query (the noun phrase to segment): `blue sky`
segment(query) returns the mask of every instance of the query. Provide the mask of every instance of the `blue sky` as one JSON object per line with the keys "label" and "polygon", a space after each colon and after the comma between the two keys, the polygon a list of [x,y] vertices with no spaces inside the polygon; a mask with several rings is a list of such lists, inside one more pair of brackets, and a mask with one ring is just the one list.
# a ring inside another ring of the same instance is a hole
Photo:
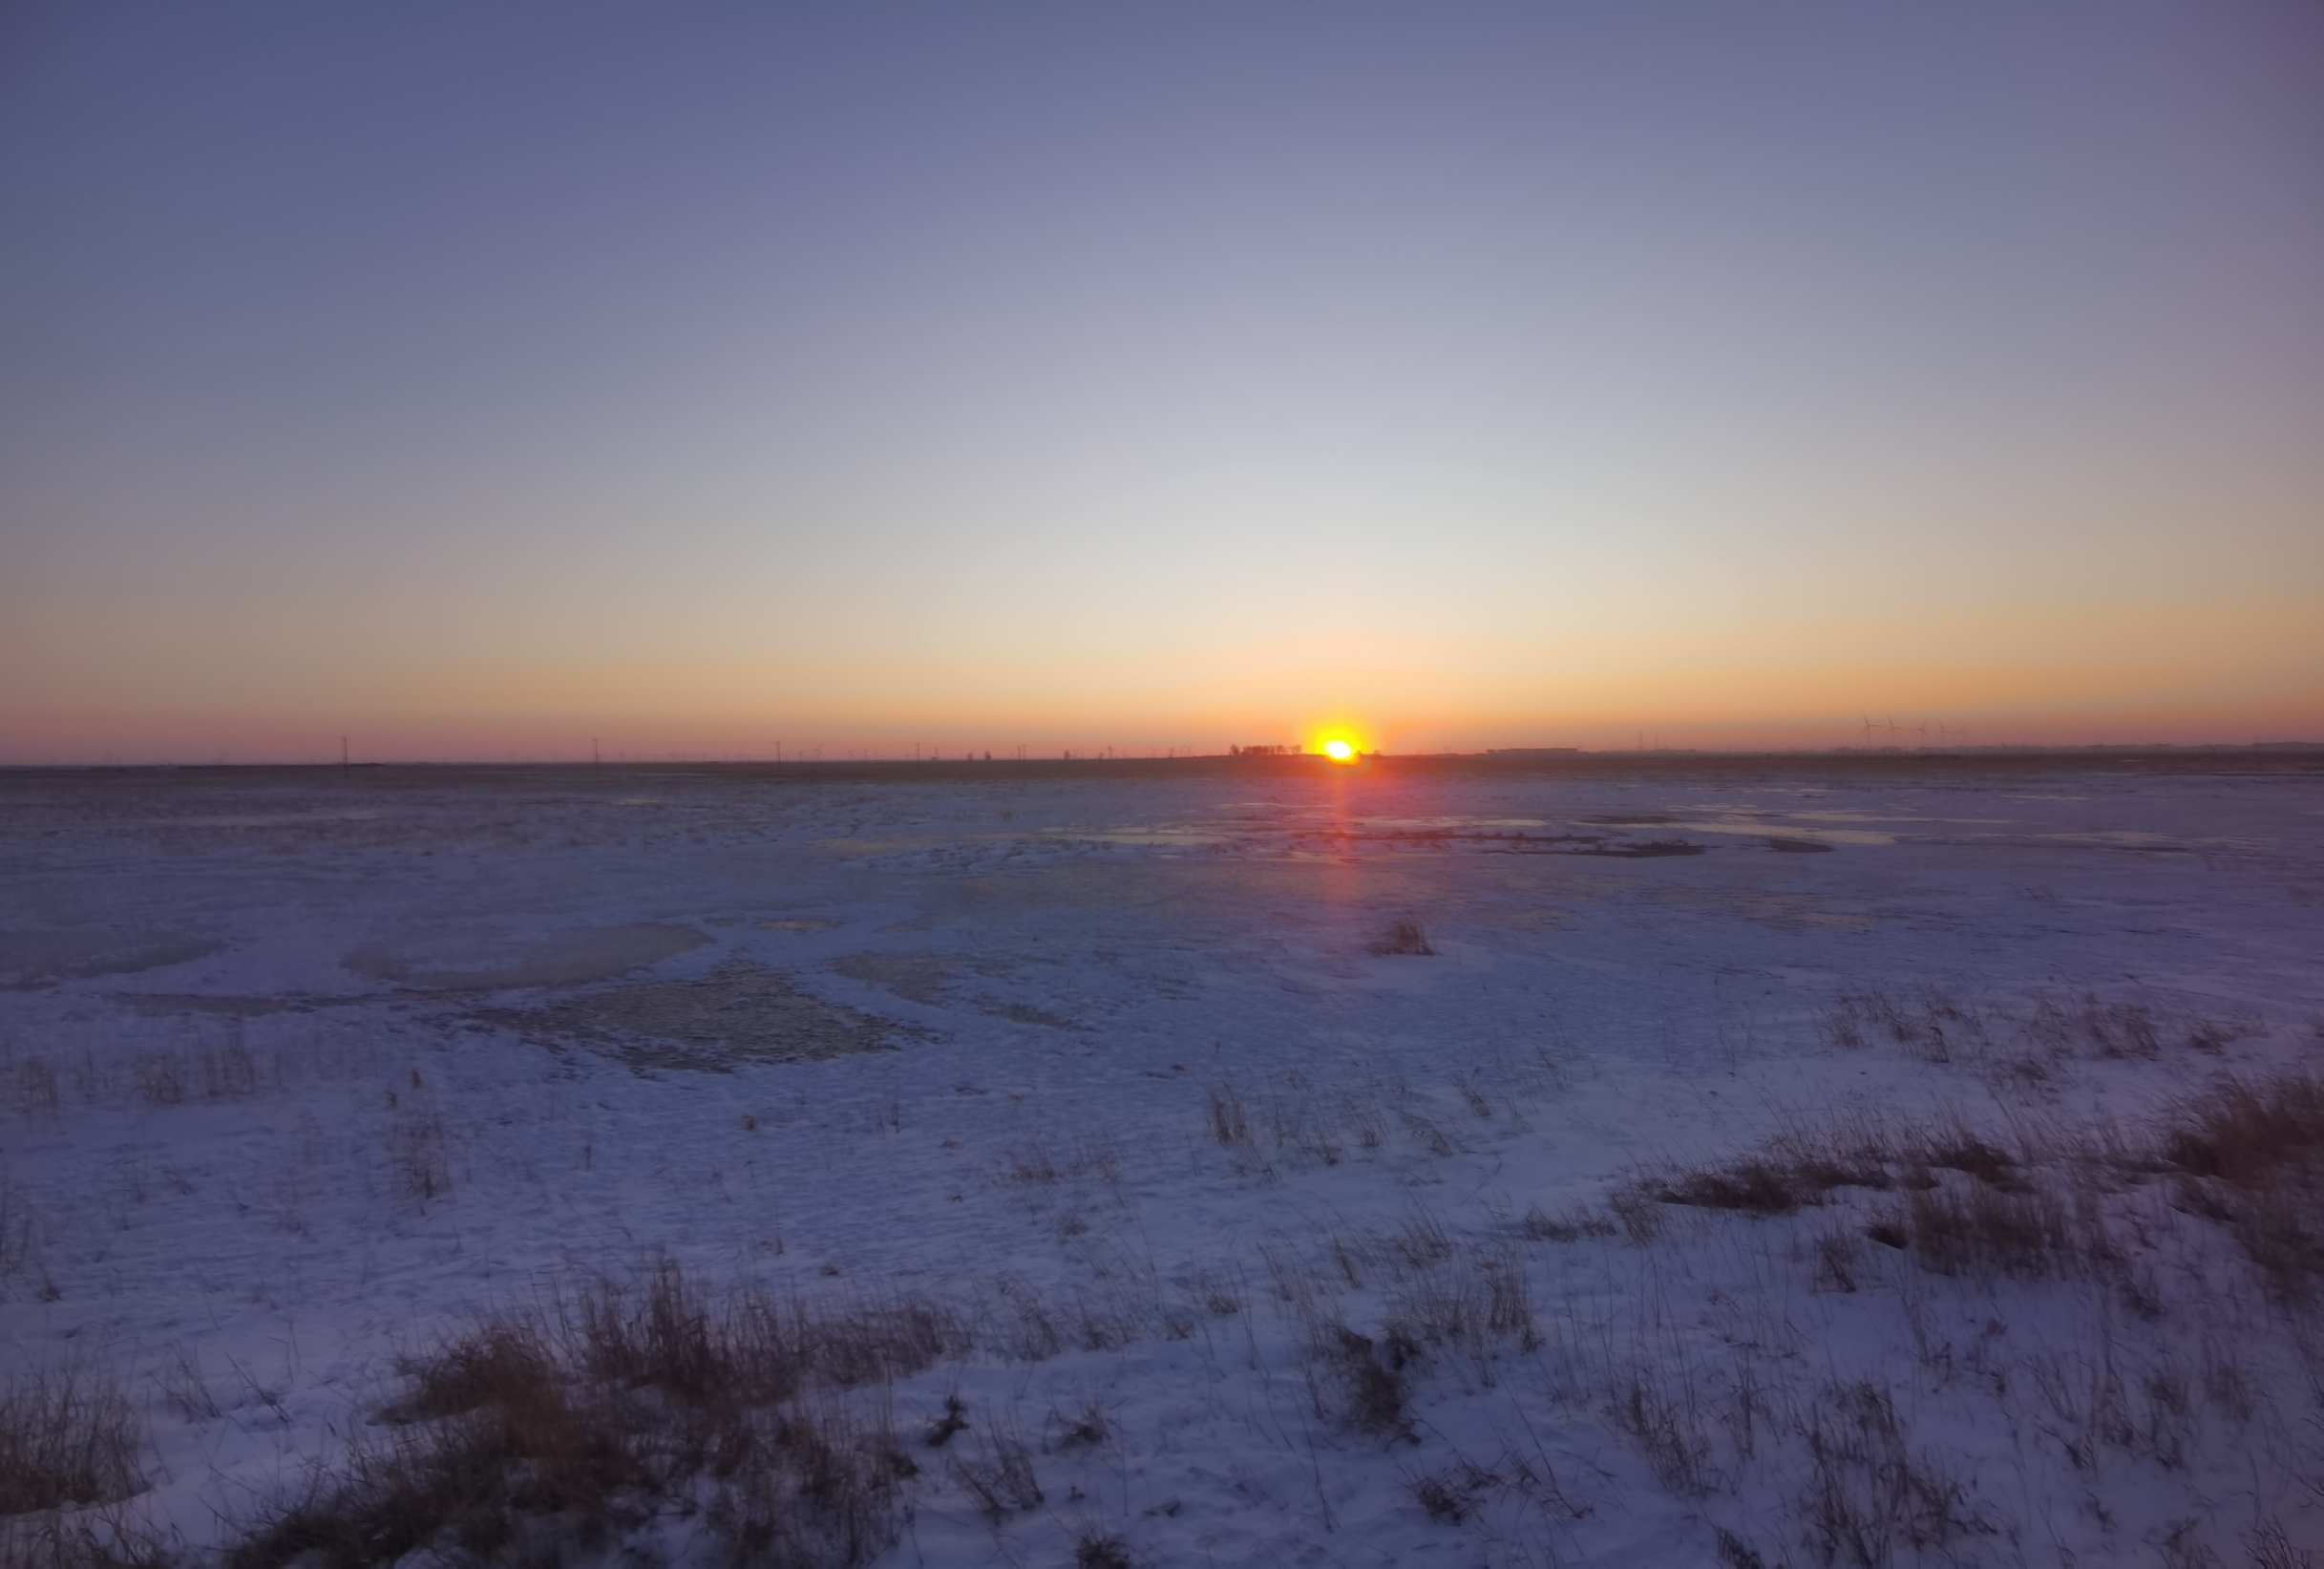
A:
{"label": "blue sky", "polygon": [[2188,739],[2324,732],[2324,11],[2236,3],[1948,6],[14,6],[0,25],[0,758],[306,755],[351,730],[396,755],[566,754],[598,734],[647,751],[976,745],[1224,746],[1347,722],[1381,745],[1845,743],[1867,710],[2010,739]]}

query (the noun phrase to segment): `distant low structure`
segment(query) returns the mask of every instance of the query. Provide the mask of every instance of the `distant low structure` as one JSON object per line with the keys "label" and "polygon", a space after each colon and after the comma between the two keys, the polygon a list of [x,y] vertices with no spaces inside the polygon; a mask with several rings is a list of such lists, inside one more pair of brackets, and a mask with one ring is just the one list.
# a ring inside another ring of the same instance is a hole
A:
{"label": "distant low structure", "polygon": [[1301,754],[1302,748],[1295,745],[1268,745],[1230,747],[1230,755],[1242,756],[1274,756]]}
{"label": "distant low structure", "polygon": [[1532,747],[1529,748],[1487,749],[1486,756],[1510,757],[1536,757],[1565,755],[1578,755],[1581,749],[1574,747]]}

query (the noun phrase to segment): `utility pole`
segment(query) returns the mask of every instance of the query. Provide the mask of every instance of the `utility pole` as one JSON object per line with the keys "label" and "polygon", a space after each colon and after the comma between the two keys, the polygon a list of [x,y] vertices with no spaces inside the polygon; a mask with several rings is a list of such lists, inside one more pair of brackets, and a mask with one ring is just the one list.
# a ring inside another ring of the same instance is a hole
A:
{"label": "utility pole", "polygon": [[342,768],[345,772],[350,767],[348,738],[344,734],[341,738],[342,742]]}

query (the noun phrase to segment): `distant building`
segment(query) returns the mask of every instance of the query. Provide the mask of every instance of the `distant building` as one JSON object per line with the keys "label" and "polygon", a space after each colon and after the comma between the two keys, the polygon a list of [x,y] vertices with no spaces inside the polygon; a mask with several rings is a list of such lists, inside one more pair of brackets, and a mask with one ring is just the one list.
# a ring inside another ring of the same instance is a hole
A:
{"label": "distant building", "polygon": [[1536,757],[1579,754],[1581,749],[1574,747],[1534,747],[1531,748],[1488,749],[1486,755],[1507,757]]}

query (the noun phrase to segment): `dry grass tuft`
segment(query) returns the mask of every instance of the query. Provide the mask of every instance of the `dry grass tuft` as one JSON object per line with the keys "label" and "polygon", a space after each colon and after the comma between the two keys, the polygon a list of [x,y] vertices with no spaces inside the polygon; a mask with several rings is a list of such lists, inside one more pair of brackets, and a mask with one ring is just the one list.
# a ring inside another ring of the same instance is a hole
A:
{"label": "dry grass tuft", "polygon": [[134,1071],[139,1093],[148,1104],[158,1108],[178,1105],[184,1100],[186,1092],[186,1066],[180,1055],[175,1052],[158,1052],[142,1056],[136,1062]]}
{"label": "dry grass tuft", "polygon": [[389,1155],[399,1184],[407,1195],[424,1204],[451,1194],[452,1180],[445,1130],[439,1115],[414,1113],[396,1120],[389,1132]]}
{"label": "dry grass tuft", "polygon": [[1358,1431],[1393,1439],[1412,1437],[1405,1408],[1408,1396],[1407,1373],[1419,1348],[1402,1330],[1391,1329],[1379,1344],[1334,1319],[1315,1325],[1308,1348],[1310,1384],[1318,1413]]}
{"label": "dry grass tuft", "polygon": [[2295,1545],[2279,1521],[2269,1517],[2245,1536],[2244,1544],[2253,1569],[2315,1569],[2317,1560],[2315,1552]]}
{"label": "dry grass tuft", "polygon": [[816,1309],[748,1291],[717,1304],[666,1261],[630,1285],[604,1284],[546,1314],[498,1316],[403,1365],[411,1393],[385,1413],[397,1426],[388,1442],[360,1450],[344,1473],[253,1532],[229,1557],[230,1569],[272,1569],[295,1562],[353,1569],[445,1543],[473,1558],[541,1562],[602,1552],[666,1507],[700,1509],[735,1561],[813,1565],[860,1565],[892,1545],[901,1513],[900,1486],[918,1471],[880,1417],[869,1416],[842,1391],[918,1370],[962,1340],[949,1314],[915,1300],[841,1304]]}
{"label": "dry grass tuft", "polygon": [[2081,999],[2064,1004],[2046,996],[2039,1000],[2027,1028],[2030,1035],[2060,1056],[2082,1053],[2107,1060],[2154,1060],[2163,1050],[2163,1026],[2152,1006],[2142,1001],[2107,1003],[2088,992]]}
{"label": "dry grass tuft", "polygon": [[30,1056],[17,1066],[15,1075],[18,1102],[25,1115],[53,1120],[59,1113],[60,1098],[57,1075],[44,1059]]}
{"label": "dry grass tuft", "polygon": [[561,1380],[554,1352],[539,1325],[523,1321],[498,1320],[486,1323],[468,1335],[444,1346],[431,1357],[407,1359],[402,1369],[414,1386],[411,1396],[383,1413],[391,1422],[406,1423],[462,1415],[487,1405],[517,1409],[536,1402]]}
{"label": "dry grass tuft", "polygon": [[1891,1041],[1910,1054],[1933,1063],[1964,1062],[1975,1065],[1996,1083],[2039,1084],[2051,1078],[2058,1065],[2069,1060],[2152,1061],[2175,1042],[2190,1050],[2216,1055],[2234,1042],[2266,1032],[2266,1019],[2250,1008],[2231,1009],[2224,1018],[2168,1017],[2144,999],[2106,1000],[2089,991],[2078,998],[2040,997],[2023,1016],[1967,1006],[1934,986],[1891,988],[1876,985],[1859,992],[1841,992],[1823,1019],[1824,1035],[1833,1046],[1851,1050],[1881,1041]]}
{"label": "dry grass tuft", "polygon": [[1938,1274],[2028,1279],[2066,1273],[2080,1258],[2064,1200],[2047,1186],[2021,1193],[2002,1192],[1980,1182],[1958,1188],[1934,1187],[1909,1195],[1902,1216],[1889,1223],[1901,1231],[1921,1264]]}
{"label": "dry grass tuft", "polygon": [[1119,1537],[1102,1537],[1091,1535],[1076,1538],[1074,1561],[1077,1569],[1131,1569],[1134,1562],[1127,1542]]}
{"label": "dry grass tuft", "polygon": [[1219,1146],[1230,1147],[1251,1144],[1250,1123],[1241,1097],[1231,1076],[1226,1076],[1206,1094],[1211,1135]]}
{"label": "dry grass tuft", "polygon": [[2324,1082],[2297,1073],[2257,1087],[2232,1078],[2179,1111],[2176,1123],[2163,1137],[2161,1155],[2173,1168],[2196,1178],[2214,1178],[2239,1189],[2256,1191],[2315,1163],[2324,1150]]}
{"label": "dry grass tuft", "polygon": [[154,1533],[116,1510],[70,1513],[51,1512],[0,1518],[0,1569],[171,1569],[180,1560]]}
{"label": "dry grass tuft", "polygon": [[957,1455],[952,1462],[953,1477],[996,1525],[1011,1514],[1035,1509],[1046,1499],[1025,1444],[1012,1433],[995,1431],[975,1452]]}
{"label": "dry grass tuft", "polygon": [[40,1251],[38,1219],[5,1168],[0,1165],[0,1285],[20,1273],[31,1274],[37,1269]]}
{"label": "dry grass tuft", "polygon": [[1554,1214],[1544,1211],[1537,1206],[1530,1206],[1522,1221],[1524,1233],[1529,1240],[1571,1243],[1587,1237],[1595,1238],[1612,1237],[1619,1229],[1615,1222],[1586,1206],[1574,1205]]}
{"label": "dry grass tuft", "polygon": [[1863,1127],[1821,1134],[1786,1134],[1771,1141],[1764,1152],[1727,1164],[1679,1170],[1659,1179],[1643,1179],[1625,1184],[1616,1195],[1635,1205],[1646,1201],[1735,1211],[1762,1217],[1792,1214],[1800,1208],[1824,1204],[1834,1190],[1845,1186],[1885,1191],[1897,1185],[1896,1169],[1930,1163],[1930,1153],[1910,1141],[1892,1139],[1879,1129]]}
{"label": "dry grass tuft", "polygon": [[1368,951],[1376,955],[1434,956],[1437,951],[1430,944],[1424,927],[1415,920],[1407,917],[1395,920],[1383,935],[1367,944]]}
{"label": "dry grass tuft", "polygon": [[1050,1447],[1056,1450],[1069,1450],[1105,1444],[1110,1433],[1110,1422],[1103,1407],[1094,1402],[1085,1402],[1077,1412],[1071,1414],[1052,1413],[1052,1420],[1058,1428],[1058,1432]]}
{"label": "dry grass tuft", "polygon": [[1711,1456],[1710,1442],[1691,1398],[1692,1390],[1683,1389],[1675,1396],[1658,1384],[1634,1376],[1608,1408],[1608,1416],[1636,1442],[1663,1485],[1682,1496],[1701,1496],[1712,1490],[1708,1467]]}
{"label": "dry grass tuft", "polygon": [[129,1405],[110,1380],[80,1366],[70,1364],[0,1393],[0,1516],[14,1516],[113,1501],[132,1495],[145,1485],[137,1461],[141,1439],[140,1428]]}
{"label": "dry grass tuft", "polygon": [[1663,1202],[1739,1211],[1761,1216],[1788,1214],[1822,1198],[1821,1191],[1802,1180],[1796,1170],[1762,1159],[1748,1158],[1722,1169],[1709,1168],[1688,1172],[1655,1191],[1653,1197]]}
{"label": "dry grass tuft", "polygon": [[2324,1081],[2296,1072],[2258,1085],[2232,1078],[2179,1108],[2155,1143],[2156,1163],[2177,1176],[2177,1200],[2182,1208],[2226,1226],[2280,1296],[2303,1299],[2324,1274]]}
{"label": "dry grass tuft", "polygon": [[1815,1472],[1806,1511],[1810,1544],[1821,1561],[1872,1569],[1897,1561],[1905,1551],[1943,1550],[1964,1537],[1989,1533],[1992,1528],[1968,1509],[1964,1488],[1924,1456],[1912,1453],[1890,1390],[1869,1381],[1834,1387],[1807,1416],[1806,1436]]}
{"label": "dry grass tuft", "polygon": [[1415,1499],[1433,1521],[1458,1525],[1476,1513],[1483,1495],[1503,1485],[1503,1477],[1464,1458],[1440,1472],[1419,1474],[1411,1482]]}

